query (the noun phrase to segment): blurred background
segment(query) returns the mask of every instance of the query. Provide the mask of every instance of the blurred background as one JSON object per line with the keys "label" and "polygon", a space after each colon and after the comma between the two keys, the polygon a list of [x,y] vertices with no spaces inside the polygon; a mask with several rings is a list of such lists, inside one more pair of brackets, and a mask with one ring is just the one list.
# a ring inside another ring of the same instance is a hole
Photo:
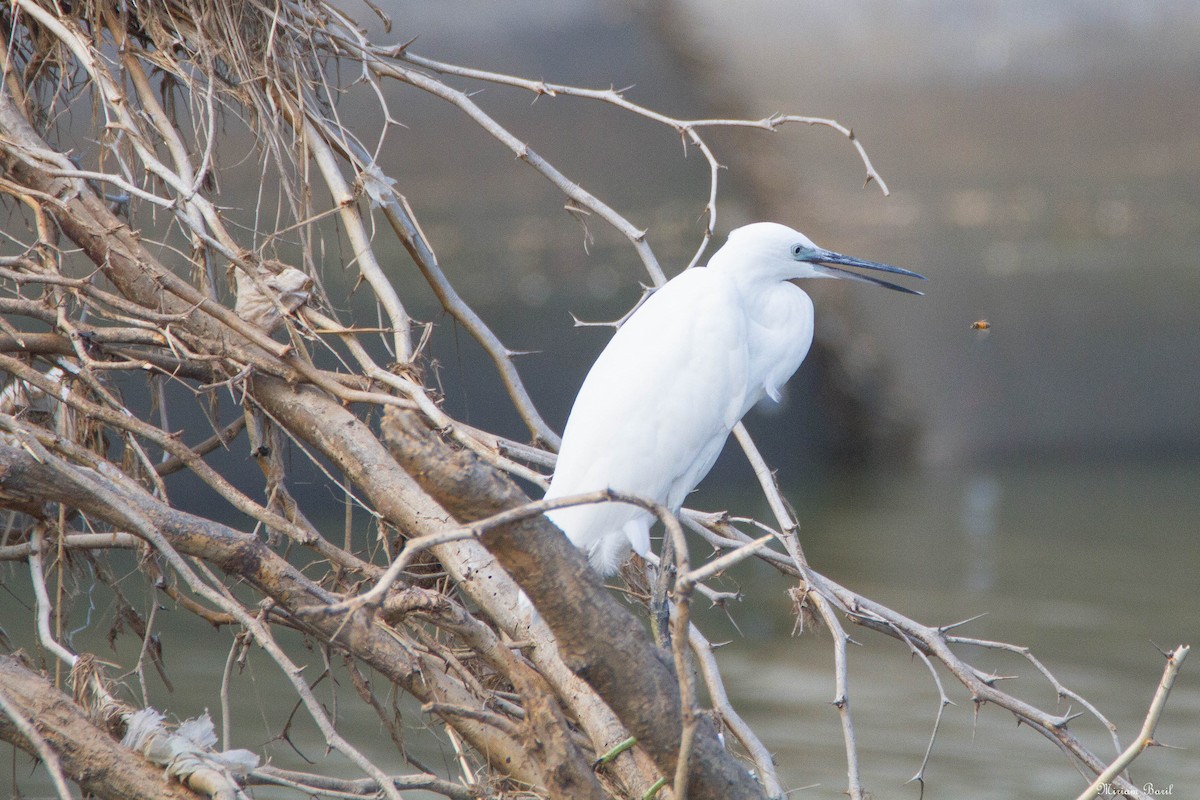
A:
{"label": "blurred background", "polygon": [[[746,419],[799,516],[805,550],[815,569],[926,624],[946,624],[982,614],[963,633],[1030,646],[1060,680],[1101,707],[1128,741],[1139,727],[1164,664],[1157,650],[1198,638],[1200,607],[1200,4],[1167,0],[846,2],[674,0],[650,3],[451,0],[435,3],[393,0],[393,33],[375,31],[378,41],[408,41],[419,55],[513,75],[594,88],[627,87],[627,99],[680,118],[795,114],[834,118],[854,129],[892,193],[863,185],[864,168],[849,141],[828,129],[714,130],[704,135],[723,164],[716,245],[732,227],[761,218],[790,224],[830,249],[913,269],[930,277],[923,299],[841,282],[808,285],[817,305],[818,344],[779,403],[758,408]],[[611,331],[571,321],[617,319],[637,300],[646,274],[627,243],[594,219],[585,226],[565,212],[561,194],[450,106],[410,89],[392,86],[393,117],[381,162],[416,211],[451,280],[520,359],[522,373],[548,422],[561,429],[576,390]],[[643,229],[669,276],[686,266],[702,236],[708,165],[669,128],[601,104],[448,79],[561,170]],[[788,582],[764,567],[748,565],[724,587],[745,589],[744,603],[700,616],[719,653],[732,700],[775,753],[794,797],[842,797],[845,759],[834,696],[832,643],[821,631],[794,636]],[[941,676],[951,699],[926,772],[925,798],[1059,798],[1086,785],[1058,749],[992,707],[976,711],[948,674]],[[916,774],[933,728],[939,697],[926,668],[899,644],[863,631],[850,657],[851,691],[865,784],[876,797],[919,798]],[[413,316],[434,324],[430,355],[449,412],[477,426],[527,439],[481,350],[443,312],[397,245],[394,278]],[[1132,779],[1187,798],[1200,792],[1200,665],[1188,663],[1172,695],[1158,737],[1183,749],[1153,749],[1135,763]],[[742,454],[729,447],[691,505],[770,519]],[[167,614],[164,652],[179,685],[196,684],[195,704],[211,696],[228,646],[220,632],[171,643]],[[1026,661],[996,653],[971,653],[979,668],[1016,676],[1005,688],[1044,708],[1055,708],[1055,692]],[[279,726],[248,710],[240,746],[267,750],[282,767],[297,759],[289,745],[269,743]],[[1115,755],[1100,724],[1086,717],[1072,724],[1101,758]],[[269,681],[247,688],[248,707],[271,708]],[[179,717],[203,711],[179,692],[166,702]],[[219,457],[231,471],[256,469],[242,451]],[[318,753],[320,740],[299,723],[293,740]],[[246,217],[253,222],[254,170],[245,170]],[[181,482],[178,494],[199,505],[212,496]],[[331,282],[348,256],[334,247],[328,254]],[[453,753],[423,754],[450,770]]]}
{"label": "blurred background", "polygon": [[[710,131],[706,136],[722,163],[718,237],[742,223],[765,218],[798,227],[824,247],[915,269],[929,276],[926,298],[912,298],[853,284],[809,284],[817,306],[818,344],[780,405],[758,408],[747,420],[799,514],[805,551],[816,568],[928,624],[986,614],[967,633],[1028,645],[1063,681],[1101,707],[1127,738],[1137,731],[1163,664],[1156,648],[1197,638],[1200,604],[1200,6],[1182,2],[800,2],[676,0],[664,3],[403,4],[395,17],[417,53],[522,76],[597,88],[628,87],[627,98],[680,118],[796,114],[835,118],[856,132],[892,193],[863,185],[865,171],[847,140],[821,128]],[[413,125],[394,137],[395,172],[458,284],[513,348],[535,351],[521,366],[551,424],[561,425],[584,373],[609,336],[605,328],[573,328],[567,310],[588,321],[616,318],[636,300],[644,274],[627,246],[593,221],[589,248],[558,193],[480,134],[448,141],[439,127],[462,125],[455,112],[413,99]],[[474,98],[570,176],[645,230],[669,275],[686,265],[699,238],[708,177],[705,162],[662,126],[585,101],[529,97],[490,86]],[[845,788],[844,754],[833,699],[832,642],[820,631],[795,638],[785,582],[762,567],[740,573],[746,602],[708,620],[735,701],[778,756],[783,773],[799,797],[840,797]],[[1085,785],[1056,748],[993,708],[975,709],[943,674],[952,699],[926,773],[925,797],[1071,797]],[[893,642],[865,635],[851,657],[852,694],[867,788],[879,797],[918,797],[917,773],[939,702],[928,672]],[[1151,750],[1131,771],[1135,782],[1200,792],[1200,681],[1190,669],[1177,685],[1159,732],[1187,750]],[[510,412],[488,403],[496,389],[473,346],[430,306],[448,405],[477,424],[523,433]],[[769,518],[740,451],[729,447],[694,504]],[[976,664],[1017,678],[1007,688],[1044,707],[1055,707],[1054,690],[1024,661],[981,652]],[[1098,723],[1074,723],[1099,755],[1113,754]]]}

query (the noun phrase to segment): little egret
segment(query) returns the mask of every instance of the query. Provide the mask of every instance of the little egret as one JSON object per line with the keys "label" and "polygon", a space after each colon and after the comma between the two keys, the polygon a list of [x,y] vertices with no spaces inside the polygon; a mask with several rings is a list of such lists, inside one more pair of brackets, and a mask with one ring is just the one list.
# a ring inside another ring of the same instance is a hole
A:
{"label": "little egret", "polygon": [[[913,294],[919,292],[844,269],[850,266],[924,279],[920,274],[893,266],[853,258],[818,247],[803,234],[777,223],[756,223],[734,230],[705,267],[686,270],[653,293],[620,327],[588,373],[570,413],[547,498],[552,499],[609,488],[638,495],[678,512],[687,496],[710,470],[735,424],[765,395],[779,401],[781,389],[806,357],[814,335],[814,310],[810,297],[790,281],[809,278],[847,278]],[[630,549],[645,557],[654,517],[644,509],[618,502],[565,507],[546,514],[589,557],[591,565],[604,576],[615,571]]]}

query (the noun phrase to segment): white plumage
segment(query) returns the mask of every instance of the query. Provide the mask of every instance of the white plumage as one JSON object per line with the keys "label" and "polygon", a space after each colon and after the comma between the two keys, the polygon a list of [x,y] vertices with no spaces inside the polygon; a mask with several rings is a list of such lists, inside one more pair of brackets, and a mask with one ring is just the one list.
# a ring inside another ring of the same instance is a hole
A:
{"label": "white plumage", "polygon": [[[782,225],[758,222],[732,231],[726,244],[713,255],[707,267],[686,270],[652,294],[615,334],[587,375],[569,416],[547,498],[558,498],[608,488],[640,495],[678,512],[686,497],[711,469],[733,427],[764,394],[778,400],[780,389],[805,358],[813,338],[813,306],[809,296],[790,280],[819,277],[851,278],[913,293],[907,289],[830,266],[840,264],[922,277],[906,270],[844,256],[817,247],[806,236]],[[566,507],[546,514],[604,575],[615,571],[631,547],[640,555],[647,554],[653,516],[643,509],[615,502]]]}

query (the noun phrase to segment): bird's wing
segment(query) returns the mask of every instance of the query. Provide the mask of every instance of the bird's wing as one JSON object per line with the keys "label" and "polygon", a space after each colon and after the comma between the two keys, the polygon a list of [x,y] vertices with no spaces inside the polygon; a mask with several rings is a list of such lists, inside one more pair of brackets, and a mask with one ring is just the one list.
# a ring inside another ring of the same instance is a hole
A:
{"label": "bird's wing", "polygon": [[629,491],[675,507],[711,467],[730,430],[744,411],[747,383],[746,320],[726,279],[705,269],[694,269],[682,274],[651,296],[614,336],[585,379],[567,424],[549,497],[608,488]]}

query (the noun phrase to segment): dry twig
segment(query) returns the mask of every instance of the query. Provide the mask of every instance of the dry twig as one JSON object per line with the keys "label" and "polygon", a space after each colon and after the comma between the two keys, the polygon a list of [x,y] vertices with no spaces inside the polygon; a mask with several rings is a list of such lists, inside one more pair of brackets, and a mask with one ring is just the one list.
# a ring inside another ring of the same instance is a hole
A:
{"label": "dry twig", "polygon": [[[831,632],[850,797],[864,797],[849,698],[845,619],[901,640],[929,667],[942,701],[917,779],[922,779],[947,702],[936,667],[943,664],[976,701],[996,704],[1056,743],[1082,768],[1137,798],[1145,795],[1092,753],[1066,728],[1071,718],[1042,711],[1003,691],[949,646],[965,644],[1015,652],[1028,660],[1053,687],[1114,730],[1096,708],[1061,684],[1027,649],[924,626],[822,577],[805,560],[788,506],[744,428],[735,430],[777,518],[753,539],[722,515],[686,512],[683,520],[724,554],[693,565],[679,519],[641,498],[612,491],[557,501],[527,500],[504,476],[541,485],[559,439],[535,406],[509,349],[456,290],[404,194],[375,159],[394,120],[389,85],[398,82],[445,102],[559,190],[571,215],[602,221],[624,236],[655,286],[667,279],[645,232],[517,136],[449,80],[496,84],[605,106],[652,121],[702,154],[709,176],[704,226],[689,266],[699,264],[717,228],[720,160],[704,137],[714,127],[772,131],[794,123],[828,127],[849,139],[871,180],[888,190],[853,131],[832,120],[782,114],[755,120],[673,118],[634,102],[617,89],[585,89],[454,65],[374,42],[344,9],[324,1],[135,3],[14,0],[0,14],[0,195],[10,200],[0,261],[0,367],[10,380],[0,395],[0,503],[12,516],[0,540],[0,561],[25,561],[32,593],[30,626],[39,648],[76,670],[78,698],[106,710],[115,706],[99,667],[67,636],[71,597],[63,588],[81,550],[96,560],[117,549],[139,549],[149,591],[172,599],[179,617],[234,629],[218,698],[226,744],[238,670],[251,643],[266,653],[327,744],[362,770],[357,780],[261,768],[249,780],[327,796],[388,795],[419,787],[450,797],[641,797],[665,780],[675,796],[783,797],[768,748],[731,705],[710,642],[689,618],[693,593],[723,603],[735,596],[706,584],[743,559],[757,557],[793,578]],[[545,510],[576,502],[633,502],[658,516],[673,546],[671,653],[661,652],[541,517]],[[415,326],[384,266],[389,245],[400,245],[446,311],[482,346],[535,445],[512,441],[453,419],[424,381]],[[405,735],[434,735],[451,749],[466,785],[441,775],[394,776],[340,733],[279,626],[317,643],[329,675],[349,675],[359,700],[385,723],[402,758]],[[31,730],[38,722],[0,692],[0,730],[49,764],[60,797],[82,772],[58,738]],[[329,537],[305,515],[303,491],[281,449],[285,442],[366,525]],[[332,296],[318,263],[335,235],[378,312],[378,319],[343,321],[353,288]],[[378,439],[374,414],[420,414],[441,436],[425,434],[426,460],[400,453],[406,473]],[[262,187],[252,226],[240,226],[218,187],[257,157]],[[223,505],[207,518],[179,511],[170,476],[185,470],[205,483]],[[249,128],[258,146],[243,164],[223,165],[218,140],[232,120]],[[260,482],[231,480],[213,454],[244,446],[264,469]],[[344,116],[344,98],[363,92],[385,121],[374,133]],[[414,699],[426,716],[401,719],[369,687],[375,679]],[[449,458],[471,463],[470,482],[444,495],[435,477]],[[594,776],[587,761],[633,733],[641,744]],[[755,764],[754,780],[717,739],[714,716]],[[513,575],[546,612],[546,621],[521,617]],[[585,635],[589,613],[627,622],[624,630]],[[141,681],[155,618],[150,614],[133,671]],[[65,118],[93,108],[93,129],[82,139]],[[1162,688],[1139,742],[1144,748],[1167,693]],[[217,522],[221,514],[244,515],[253,533]],[[693,660],[713,708],[700,709]],[[187,417],[205,421],[201,431],[171,429]],[[539,531],[550,539],[520,540],[513,531]],[[47,584],[47,568],[61,578],[57,597]],[[582,599],[576,608],[552,608],[568,596]],[[380,343],[396,364],[376,359]],[[279,187],[272,210],[265,186]]]}

